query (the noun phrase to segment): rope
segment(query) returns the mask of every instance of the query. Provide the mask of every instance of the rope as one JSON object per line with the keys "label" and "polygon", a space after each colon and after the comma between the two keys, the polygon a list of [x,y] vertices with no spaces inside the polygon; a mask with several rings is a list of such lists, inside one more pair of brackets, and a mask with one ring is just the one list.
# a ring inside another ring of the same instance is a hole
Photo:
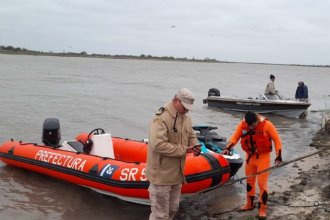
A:
{"label": "rope", "polygon": [[[282,206],[296,208],[309,208],[322,209],[326,211],[326,212],[330,212],[330,209],[321,206],[325,206],[330,205],[330,203],[329,202],[325,202],[313,201],[315,202],[311,205],[298,205],[282,204],[276,201],[268,200],[269,202],[273,202],[275,204]],[[233,212],[237,212],[239,211],[239,207],[237,207],[235,208],[224,212],[218,213],[214,213],[213,216],[214,217],[229,213]],[[257,204],[258,203],[255,203],[255,207]]]}
{"label": "rope", "polygon": [[328,202],[324,202],[314,201],[314,203],[310,205],[305,204],[303,205],[298,205],[282,204],[281,203],[274,201],[270,201],[273,202],[275,204],[282,206],[293,208],[307,208],[322,209],[327,212],[330,212],[330,208],[325,207],[328,206],[330,205],[330,203]]}
{"label": "rope", "polygon": [[312,156],[326,151],[330,149],[328,148],[320,150],[319,150],[315,152],[290,160],[286,161],[284,161],[278,165],[275,165],[271,167],[258,172],[257,173],[234,180],[232,180],[222,185],[218,185],[204,190],[198,193],[199,195],[213,190],[220,187],[224,186],[231,185],[237,182],[241,182],[246,179],[253,176],[257,176],[263,173],[267,172],[272,171],[279,168],[287,165],[294,162],[307,158]]}
{"label": "rope", "polygon": [[326,202],[314,201],[313,204],[308,205],[304,204],[306,205],[294,205],[286,204],[282,204],[276,201],[271,200],[267,200],[270,201],[272,203],[282,206],[289,207],[298,208],[311,207],[322,208],[319,206],[325,206],[330,205],[330,203],[328,202]]}

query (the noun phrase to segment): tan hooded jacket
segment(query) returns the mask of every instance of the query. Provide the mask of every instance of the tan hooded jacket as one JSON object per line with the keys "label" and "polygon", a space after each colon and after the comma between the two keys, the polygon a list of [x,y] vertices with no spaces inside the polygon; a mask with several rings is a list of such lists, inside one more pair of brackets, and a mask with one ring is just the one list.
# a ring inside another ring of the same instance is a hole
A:
{"label": "tan hooded jacket", "polygon": [[161,108],[151,122],[149,129],[149,140],[147,157],[146,172],[147,178],[152,184],[159,185],[173,185],[187,182],[186,181],[184,175],[184,170],[186,155],[186,148],[199,143],[192,128],[192,124],[190,116],[178,113],[171,102],[165,104],[165,108]]}

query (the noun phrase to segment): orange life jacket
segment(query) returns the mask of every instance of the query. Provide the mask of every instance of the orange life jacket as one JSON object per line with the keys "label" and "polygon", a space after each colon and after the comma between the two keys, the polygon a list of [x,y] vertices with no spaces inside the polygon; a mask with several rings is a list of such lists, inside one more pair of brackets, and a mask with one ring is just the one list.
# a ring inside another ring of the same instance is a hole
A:
{"label": "orange life jacket", "polygon": [[258,154],[272,151],[272,143],[270,137],[267,136],[264,131],[264,126],[266,122],[267,118],[264,118],[264,120],[258,122],[257,127],[253,130],[251,130],[248,124],[243,119],[242,130],[241,143],[242,149],[246,152],[251,155],[255,153]]}

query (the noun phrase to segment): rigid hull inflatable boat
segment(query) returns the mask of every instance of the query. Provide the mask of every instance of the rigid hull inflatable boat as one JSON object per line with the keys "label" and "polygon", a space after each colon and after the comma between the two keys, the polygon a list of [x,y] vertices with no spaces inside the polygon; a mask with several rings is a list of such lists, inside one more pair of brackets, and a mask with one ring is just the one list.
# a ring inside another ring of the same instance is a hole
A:
{"label": "rigid hull inflatable boat", "polygon": [[[43,130],[43,145],[11,140],[6,142],[0,146],[0,159],[7,164],[40,173],[83,186],[104,194],[116,197],[123,200],[141,204],[149,204],[149,197],[148,190],[149,183],[145,175],[147,148],[146,142],[113,137],[109,134],[105,133],[103,129],[98,128],[89,133],[78,135],[74,141],[65,141],[60,145],[60,130],[59,121],[53,118],[45,119]],[[184,173],[186,177],[187,183],[183,185],[182,192],[182,196],[186,196],[193,195],[204,190],[208,190],[228,182],[230,178],[230,167],[228,161],[221,155],[215,152],[209,150],[198,155],[187,154],[186,163]]]}

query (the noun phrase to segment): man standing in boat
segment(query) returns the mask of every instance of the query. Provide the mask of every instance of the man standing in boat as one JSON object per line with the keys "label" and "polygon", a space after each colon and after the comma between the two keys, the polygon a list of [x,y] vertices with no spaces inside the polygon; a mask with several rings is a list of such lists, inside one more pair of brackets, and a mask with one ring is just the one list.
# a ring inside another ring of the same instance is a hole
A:
{"label": "man standing in boat", "polygon": [[177,92],[172,100],[163,107],[160,108],[150,123],[149,132],[149,138],[146,168],[146,175],[150,183],[148,190],[151,204],[151,209],[150,220],[172,219],[179,208],[180,197],[181,193],[182,183],[186,183],[184,173],[184,169],[186,157],[186,153],[193,153],[198,156],[202,148],[193,146],[198,145],[198,141],[192,127],[191,117],[187,115],[188,111],[192,109],[194,98],[190,90],[183,88]]}
{"label": "man standing in boat", "polygon": [[308,102],[308,89],[307,85],[305,85],[303,81],[299,81],[298,84],[295,95],[295,99],[299,99],[297,100]]}
{"label": "man standing in boat", "polygon": [[272,99],[275,95],[278,95],[278,91],[275,88],[275,83],[274,85],[275,77],[272,73],[270,76],[270,81],[266,86],[264,93],[267,97],[268,98]]}
{"label": "man standing in boat", "polygon": [[267,169],[271,166],[270,161],[270,153],[272,150],[272,141],[274,142],[276,155],[275,162],[276,166],[282,162],[281,154],[282,150],[281,140],[274,125],[264,117],[253,112],[248,111],[245,115],[244,119],[239,123],[226,148],[221,154],[229,154],[230,150],[235,146],[239,139],[241,139],[241,144],[242,148],[246,153],[246,160],[245,171],[247,178],[247,197],[246,204],[239,210],[244,211],[254,210],[255,206],[254,203],[256,178],[258,179],[259,193],[259,206],[258,215],[259,219],[266,219],[267,213],[266,213],[268,197],[268,180],[269,172],[265,172],[258,175],[258,177],[254,174]]}

